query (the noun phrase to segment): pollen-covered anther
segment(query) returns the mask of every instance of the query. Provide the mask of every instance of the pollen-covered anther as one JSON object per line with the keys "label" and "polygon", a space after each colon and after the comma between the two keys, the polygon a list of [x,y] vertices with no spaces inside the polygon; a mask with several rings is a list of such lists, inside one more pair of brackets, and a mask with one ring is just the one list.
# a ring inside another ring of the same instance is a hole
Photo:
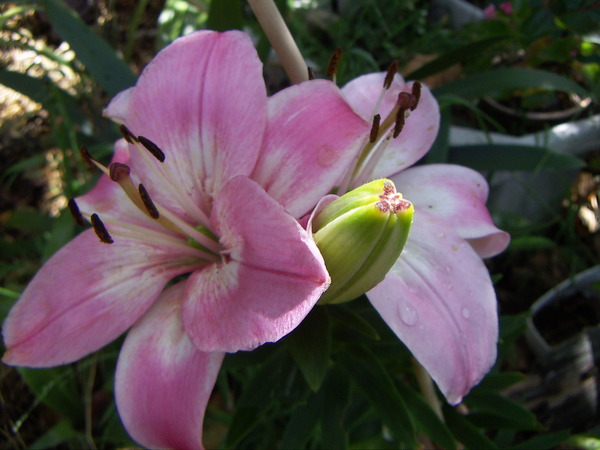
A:
{"label": "pollen-covered anther", "polygon": [[102,243],[110,244],[115,243],[111,236],[108,232],[104,224],[101,220],[98,215],[94,213],[91,216],[91,222],[94,230],[96,234]]}
{"label": "pollen-covered anther", "polygon": [[377,114],[373,117],[373,121],[370,133],[369,142],[373,143],[376,142],[379,136],[379,130],[380,126],[381,118],[380,114]]}
{"label": "pollen-covered anther", "polygon": [[413,107],[416,103],[416,99],[413,95],[413,94],[406,92],[399,92],[397,100],[397,104],[400,109],[405,111],[408,110]]}
{"label": "pollen-covered anther", "polygon": [[405,110],[401,109],[400,109],[397,114],[394,126],[393,135],[392,133],[393,138],[397,138],[401,132],[404,126],[405,122]]}
{"label": "pollen-covered anther", "polygon": [[148,213],[152,218],[157,219],[160,217],[159,212],[147,191],[143,185],[144,184],[139,184],[138,189],[141,199]]}
{"label": "pollen-covered anther", "polygon": [[110,164],[109,169],[109,175],[112,180],[116,182],[122,181],[125,177],[129,177],[130,173],[130,167],[122,163],[115,162],[115,163]]}
{"label": "pollen-covered anther", "polygon": [[326,74],[327,78],[332,78],[336,75],[338,67],[341,57],[342,51],[341,47],[336,47],[336,48],[332,55],[330,59],[326,70]]}
{"label": "pollen-covered anther", "polygon": [[81,226],[85,226],[86,222],[83,216],[80,211],[78,206],[75,200],[71,198],[68,202],[68,206],[69,210],[73,217],[76,223]]}
{"label": "pollen-covered anther", "polygon": [[90,154],[86,147],[82,146],[80,148],[80,154],[84,163],[88,165],[90,167],[96,169],[98,169],[98,161],[95,160]]}
{"label": "pollen-covered anther", "polygon": [[392,82],[394,77],[397,72],[398,68],[398,61],[394,60],[390,65],[386,74],[384,81],[384,85],[383,85],[386,90],[390,88]]}
{"label": "pollen-covered anther", "polygon": [[163,151],[153,142],[143,136],[138,136],[138,140],[155,158],[161,162],[165,162],[165,155]]}
{"label": "pollen-covered anther", "polygon": [[136,137],[125,125],[122,124],[119,126],[119,130],[126,141],[131,144],[134,144],[138,142],[138,140]]}
{"label": "pollen-covered anther", "polygon": [[415,110],[419,102],[421,94],[421,89],[422,85],[419,81],[415,81],[412,86],[412,91],[411,93],[414,98],[414,102],[413,106],[410,107],[410,110],[413,111]]}

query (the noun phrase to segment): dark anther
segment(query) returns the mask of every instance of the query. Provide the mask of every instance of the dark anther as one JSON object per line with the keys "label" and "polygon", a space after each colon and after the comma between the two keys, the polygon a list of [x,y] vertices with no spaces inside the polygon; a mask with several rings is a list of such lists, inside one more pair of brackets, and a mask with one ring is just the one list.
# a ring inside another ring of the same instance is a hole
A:
{"label": "dark anther", "polygon": [[123,124],[119,126],[119,130],[123,136],[126,141],[131,144],[135,144],[137,141],[137,137],[136,139],[135,135]]}
{"label": "dark anther", "polygon": [[342,51],[341,47],[336,47],[336,48],[329,61],[326,71],[326,75],[328,78],[332,78],[337,72],[338,67],[341,57]]}
{"label": "dark anther", "polygon": [[129,176],[130,172],[130,168],[126,165],[118,162],[116,162],[109,165],[109,174],[111,179],[116,182],[119,182],[123,176]]}
{"label": "dark anther", "polygon": [[415,103],[415,99],[413,95],[409,93],[405,92],[401,92],[398,96],[398,98],[397,103],[400,109],[401,110],[405,111],[411,108],[412,108]]}
{"label": "dark anther", "polygon": [[68,202],[68,207],[76,223],[81,226],[85,226],[86,222],[83,216],[80,211],[78,206],[74,199],[70,199]]}
{"label": "dark anther", "polygon": [[94,162],[95,160],[91,156],[89,152],[86,147],[82,146],[80,148],[80,154],[84,163],[91,167],[91,168],[98,169],[98,168]]}
{"label": "dark anther", "polygon": [[412,112],[415,108],[416,108],[420,99],[421,93],[421,84],[418,80],[413,83],[412,90],[412,95],[414,98],[414,105],[410,108]]}
{"label": "dark anther", "polygon": [[154,143],[148,139],[142,136],[138,136],[139,141],[155,158],[161,162],[165,162],[165,155],[161,149]]}
{"label": "dark anther", "polygon": [[94,230],[101,242],[108,244],[112,244],[114,242],[112,238],[108,232],[105,226],[97,214],[93,213],[91,217],[91,222]]}
{"label": "dark anther", "polygon": [[370,133],[369,141],[372,143],[376,142],[377,139],[379,134],[379,130],[381,117],[379,114],[376,114],[373,119],[372,127]]}
{"label": "dark anther", "polygon": [[148,213],[152,218],[157,219],[159,218],[159,213],[143,184],[139,184],[138,188],[140,196]]}
{"label": "dark anther", "polygon": [[393,133],[393,138],[397,138],[402,130],[405,122],[405,110],[401,109],[397,114]]}
{"label": "dark anther", "polygon": [[398,69],[398,63],[395,59],[390,65],[387,72],[386,76],[384,80],[384,87],[385,89],[389,89],[390,87],[394,77]]}
{"label": "dark anther", "polygon": [[312,68],[311,67],[307,67],[308,75],[308,79],[310,80],[314,80],[315,78],[315,74]]}

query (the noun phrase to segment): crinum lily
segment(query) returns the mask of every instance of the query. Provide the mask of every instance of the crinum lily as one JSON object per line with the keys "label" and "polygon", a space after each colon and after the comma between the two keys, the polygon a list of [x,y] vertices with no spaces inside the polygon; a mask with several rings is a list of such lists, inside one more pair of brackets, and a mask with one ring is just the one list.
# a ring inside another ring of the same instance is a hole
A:
{"label": "crinum lily", "polygon": [[417,83],[404,81],[393,69],[387,72],[365,75],[351,81],[342,89],[347,101],[360,116],[373,123],[370,135],[364,139],[353,166],[341,183],[342,188],[352,188],[374,178],[389,177],[403,195],[413,203],[415,210],[412,229],[401,255],[382,282],[367,293],[367,297],[385,321],[430,374],[450,403],[459,403],[464,395],[479,382],[495,362],[498,327],[496,297],[490,277],[482,259],[496,255],[505,249],[510,239],[508,234],[495,227],[485,204],[488,193],[487,183],[481,175],[468,168],[446,164],[423,165],[409,168],[429,150],[437,134],[440,110],[430,91]]}
{"label": "crinum lily", "polygon": [[117,407],[127,430],[136,441],[148,447],[198,448],[202,446],[202,418],[225,351],[248,350],[283,337],[300,323],[329,285],[329,277],[312,237],[297,223],[331,189],[352,161],[355,143],[370,127],[350,109],[335,84],[321,80],[294,86],[267,99],[261,64],[248,36],[243,33],[201,31],[179,39],[159,53],[140,76],[136,86],[116,96],[105,112],[120,124],[125,139],[118,141],[112,162],[107,169],[84,152],[85,160],[104,172],[95,189],[69,204],[77,221],[90,221],[94,228],[83,232],[46,262],[23,293],[2,327],[7,351],[2,361],[11,365],[46,367],[72,362],[104,346],[131,327],[119,356],[115,384]]}

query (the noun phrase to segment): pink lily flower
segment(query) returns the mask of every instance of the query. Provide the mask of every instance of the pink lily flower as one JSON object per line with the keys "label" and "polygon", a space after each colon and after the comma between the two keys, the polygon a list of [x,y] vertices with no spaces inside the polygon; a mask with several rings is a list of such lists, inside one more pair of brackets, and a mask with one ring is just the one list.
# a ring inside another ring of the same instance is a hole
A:
{"label": "pink lily flower", "polygon": [[119,355],[115,384],[117,406],[124,425],[134,440],[147,447],[201,448],[204,411],[225,353],[252,349],[264,343],[277,341],[291,331],[304,319],[329,284],[329,275],[311,235],[295,220],[307,214],[322,196],[331,190],[352,161],[356,142],[370,127],[350,109],[335,84],[321,80],[296,85],[267,99],[260,61],[248,36],[240,32],[218,33],[204,30],[179,39],[158,54],[141,75],[135,87],[121,93],[110,104],[105,113],[121,124],[125,139],[119,141],[109,169],[87,156],[88,161],[105,172],[94,189],[70,204],[77,221],[89,220],[94,228],[80,234],[44,264],[10,312],[2,328],[7,351],[2,361],[13,366],[46,367],[69,363],[98,350],[131,327]]}
{"label": "pink lily flower", "polygon": [[[388,177],[395,183],[397,190],[413,203],[415,210],[412,229],[401,256],[381,283],[367,293],[369,300],[386,322],[428,372],[451,404],[457,404],[468,391],[479,382],[495,362],[498,333],[496,298],[490,277],[482,259],[496,255],[505,249],[510,239],[508,234],[496,228],[485,205],[488,193],[487,183],[481,175],[468,168],[448,164],[426,165],[409,168],[428,151],[437,134],[439,123],[439,107],[427,87],[417,88],[412,82],[406,83],[398,74],[391,80],[384,72],[358,77],[343,87],[343,92],[352,108],[365,120],[372,121],[375,114],[380,114],[382,124],[397,103],[399,92],[406,92],[419,102],[415,110],[406,109],[405,125],[398,137],[389,139],[387,132],[380,131],[378,139],[372,145],[371,156],[357,172],[349,187],[354,187],[369,179]],[[384,79],[390,88],[383,91]]]}

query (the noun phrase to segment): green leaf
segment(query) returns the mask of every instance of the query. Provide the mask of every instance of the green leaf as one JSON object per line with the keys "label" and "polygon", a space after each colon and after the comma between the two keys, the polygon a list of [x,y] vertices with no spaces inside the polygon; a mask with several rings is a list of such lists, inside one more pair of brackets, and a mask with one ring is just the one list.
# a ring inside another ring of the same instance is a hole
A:
{"label": "green leaf", "polygon": [[396,384],[396,385],[404,400],[408,408],[418,430],[419,430],[431,438],[435,442],[445,449],[451,449],[457,447],[451,432],[430,406],[426,402],[421,395],[417,394],[413,389],[401,383]]}
{"label": "green leaf", "polygon": [[510,251],[533,251],[537,250],[557,248],[557,244],[555,240],[541,236],[519,236],[521,237],[516,237],[511,240],[509,248]]}
{"label": "green leaf", "polygon": [[243,407],[236,409],[236,410],[231,423],[229,427],[225,442],[226,444],[226,448],[236,448],[241,440],[247,435],[257,426],[260,419],[260,410],[256,407]]}
{"label": "green leaf", "polygon": [[348,440],[347,431],[343,425],[344,418],[350,397],[350,385],[346,376],[339,369],[334,368],[326,379],[321,390],[319,392],[322,400],[321,417],[321,437],[320,448],[347,448],[348,444]]}
{"label": "green leaf", "polygon": [[75,372],[71,366],[61,366],[61,367],[46,369],[38,369],[18,368],[19,372],[33,393],[36,395],[37,401],[44,403],[68,419],[74,427],[78,427],[83,426],[84,410],[84,406],[80,394],[75,388],[77,384],[75,378]]}
{"label": "green leaf", "polygon": [[56,220],[38,211],[21,209],[19,209],[12,212],[6,223],[6,227],[17,229],[28,232],[37,233],[41,233],[51,229],[55,221]]}
{"label": "green leaf", "polygon": [[[335,322],[353,330],[367,337],[378,341],[380,338],[378,331],[361,315],[352,308],[351,308],[346,305],[342,304],[340,305],[335,305],[328,307],[330,309],[332,318]],[[354,305],[355,301],[351,303]]]}
{"label": "green leaf", "polygon": [[85,444],[85,437],[83,433],[76,431],[68,420],[63,419],[55,425],[48,431],[28,447],[33,450],[38,450],[42,449],[55,448],[59,447],[59,445],[70,441],[72,444],[75,439],[79,442],[79,446]]}
{"label": "green leaf", "polygon": [[305,448],[307,443],[311,438],[319,419],[319,415],[314,412],[319,410],[323,407],[320,396],[312,396],[310,400],[306,404],[296,408],[295,409],[285,429],[281,443],[279,448],[288,449],[298,449]]}
{"label": "green leaf", "polygon": [[470,419],[477,425],[496,428],[508,428],[520,430],[537,430],[539,427],[535,415],[516,402],[507,398],[496,391],[482,389],[478,389],[471,392],[465,401],[471,410]]}
{"label": "green leaf", "polygon": [[488,37],[479,41],[473,42],[459,48],[449,51],[432,61],[403,77],[408,80],[419,80],[442,71],[456,64],[463,63],[472,59],[478,58],[482,51],[488,49],[493,44],[497,44],[503,40],[512,37],[504,34],[498,36]]}
{"label": "green leaf", "polygon": [[341,352],[341,357],[338,362],[342,370],[347,374],[362,393],[369,401],[384,423],[389,429],[402,448],[416,448],[415,429],[409,411],[405,402],[385,368],[373,354],[363,346],[356,345]]}
{"label": "green leaf", "polygon": [[589,92],[571,79],[543,70],[515,68],[507,68],[478,73],[443,85],[433,90],[435,97],[451,94],[472,98],[477,98],[487,95],[499,94],[508,91],[532,88],[573,93],[585,98],[590,96]]}
{"label": "green leaf", "polygon": [[[560,430],[560,431],[543,434],[529,439],[509,447],[511,450],[548,449],[556,448],[558,444],[562,443],[570,437],[570,430]],[[576,445],[577,448],[585,448],[583,445]],[[600,443],[596,440],[596,446]]]}
{"label": "green leaf", "polygon": [[105,91],[109,96],[113,96],[121,91],[134,85],[135,77],[127,65],[118,57],[113,49],[101,38],[94,33],[79,17],[72,9],[66,6],[64,2],[57,0],[40,0],[57,34],[68,43],[94,79]]}
{"label": "green leaf", "polygon": [[224,31],[234,29],[242,29],[243,25],[242,4],[243,4],[241,0],[211,0],[207,22],[207,28],[218,31]]}
{"label": "green leaf", "polygon": [[316,307],[311,312],[297,328],[285,338],[285,342],[294,360],[300,369],[305,379],[310,387],[314,392],[318,391],[327,373],[330,362],[331,346],[331,338],[329,318],[326,308],[320,307]]}
{"label": "green leaf", "polygon": [[499,373],[491,373],[486,376],[483,380],[474,390],[480,389],[493,390],[498,391],[509,387],[519,382],[523,381],[525,377],[522,373],[516,372],[503,372]]}
{"label": "green leaf", "polygon": [[460,442],[468,449],[476,449],[480,450],[491,449],[497,449],[496,444],[486,437],[482,430],[481,430],[470,422],[466,417],[461,415],[453,408],[449,406],[446,406],[443,411],[447,425],[459,442]]}
{"label": "green leaf", "polygon": [[561,153],[542,147],[519,145],[509,145],[499,144],[497,145],[471,145],[455,146],[450,149],[449,163],[464,165],[480,171],[493,170],[504,170],[508,171],[521,170],[535,171],[544,170],[558,170],[577,169],[583,167],[585,163],[580,159],[567,153]]}

